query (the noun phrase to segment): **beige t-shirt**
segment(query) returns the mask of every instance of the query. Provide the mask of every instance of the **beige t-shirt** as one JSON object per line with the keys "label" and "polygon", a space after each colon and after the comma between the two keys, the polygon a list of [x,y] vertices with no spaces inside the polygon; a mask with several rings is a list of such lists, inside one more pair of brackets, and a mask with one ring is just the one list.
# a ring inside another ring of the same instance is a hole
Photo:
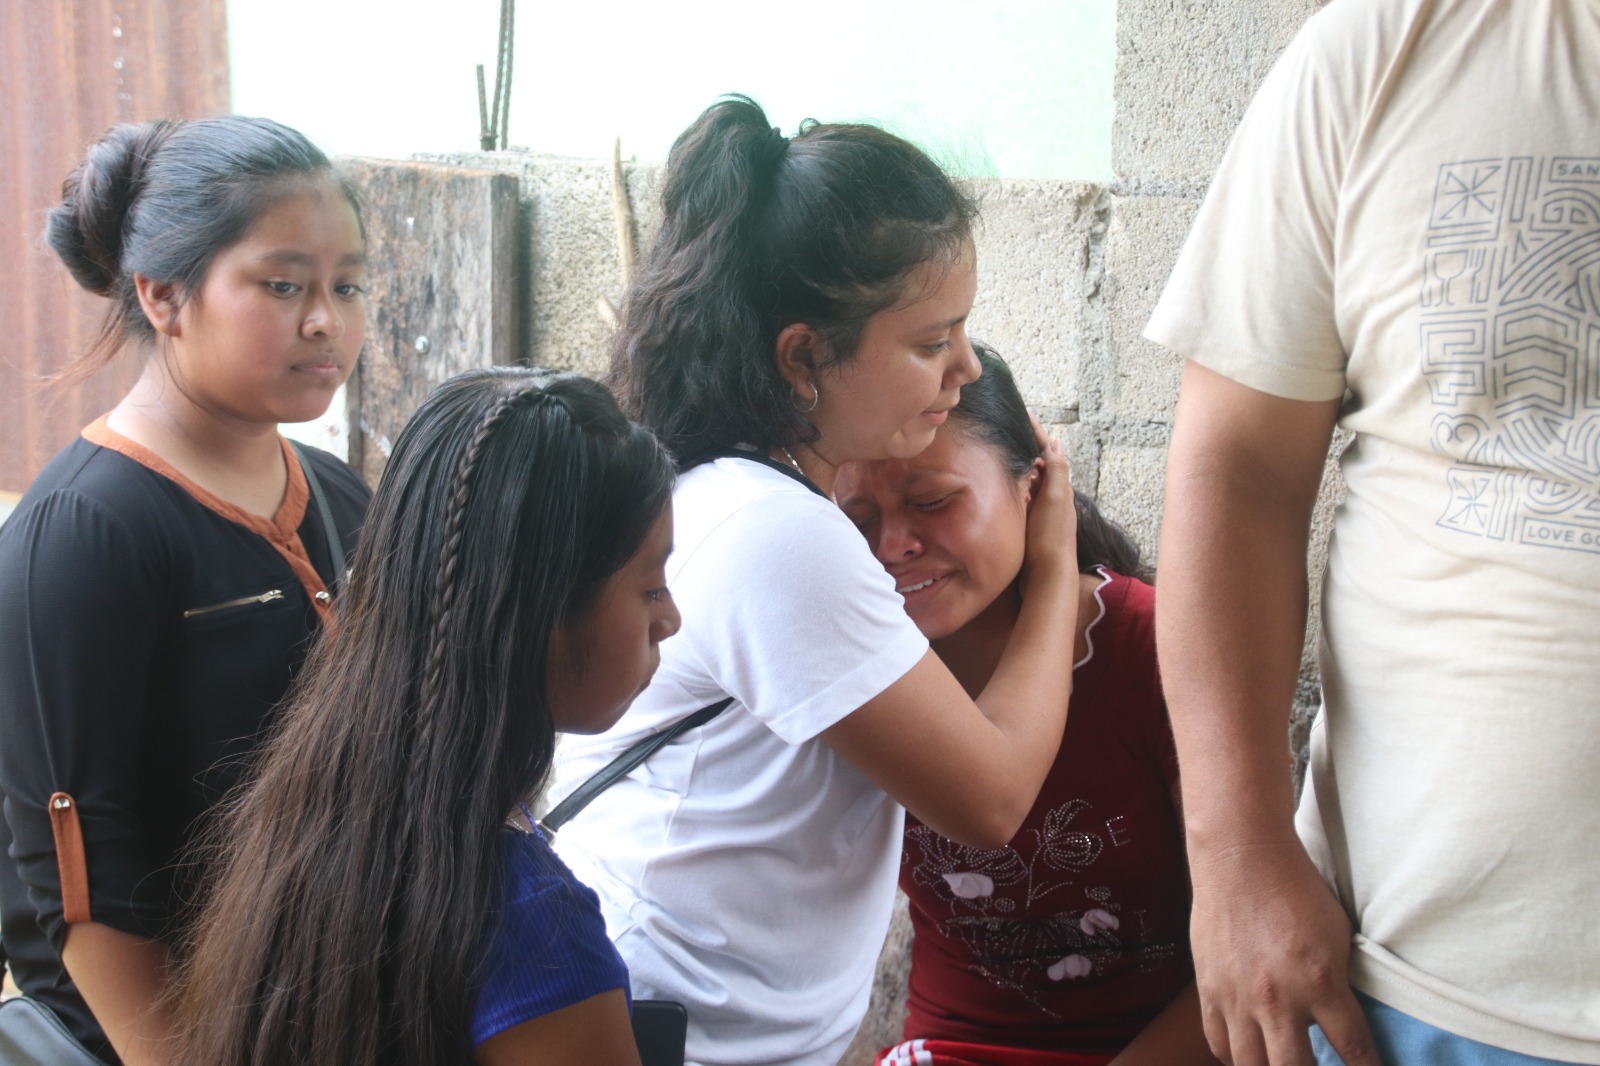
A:
{"label": "beige t-shirt", "polygon": [[1357,434],[1342,463],[1350,494],[1337,516],[1324,590],[1323,713],[1312,734],[1310,775],[1299,813],[1299,831],[1357,924],[1352,982],[1381,1001],[1443,1029],[1531,1055],[1600,1064],[1600,198],[1600,0],[1336,0],[1307,23],[1262,88],[1238,131],[1147,332],[1151,338],[1247,386],[1294,399],[1325,400],[1350,392],[1340,423]]}

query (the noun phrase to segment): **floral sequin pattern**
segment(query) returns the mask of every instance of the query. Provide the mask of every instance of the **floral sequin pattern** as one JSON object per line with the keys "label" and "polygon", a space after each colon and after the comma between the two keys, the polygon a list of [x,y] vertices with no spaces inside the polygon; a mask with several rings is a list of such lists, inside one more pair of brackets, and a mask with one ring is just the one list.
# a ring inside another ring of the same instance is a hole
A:
{"label": "floral sequin pattern", "polygon": [[[1175,956],[1176,945],[1151,935],[1142,909],[1127,913],[1110,889],[1093,878],[1093,867],[1108,845],[1087,800],[1073,799],[1054,807],[1004,849],[979,849],[958,844],[919,824],[908,829],[905,857],[912,879],[948,909],[947,915],[930,914],[943,934],[961,945],[970,968],[1000,987],[1013,990],[1046,1014],[1056,1016],[1034,991],[1091,978],[1113,966],[1130,966],[1144,972]],[[1045,914],[1034,909],[1048,899]],[[924,897],[923,910],[935,901]]]}
{"label": "floral sequin pattern", "polygon": [[907,835],[914,840],[922,858],[911,873],[916,883],[929,888],[940,898],[961,902],[981,912],[995,911],[1003,914],[1016,908],[1015,900],[1005,897],[995,897],[995,891],[1029,881],[1030,870],[1013,848],[980,849],[958,844],[921,825],[909,830]]}
{"label": "floral sequin pattern", "polygon": [[1018,901],[995,892],[1021,886],[1024,906],[1031,906],[1042,898],[1071,884],[1061,873],[1080,873],[1094,863],[1106,846],[1102,834],[1075,827],[1074,822],[1090,808],[1086,800],[1074,799],[1047,812],[1038,828],[1027,828],[1018,839],[1030,845],[1028,860],[1012,845],[997,849],[978,849],[955,843],[924,826],[914,826],[906,834],[922,857],[911,873],[916,883],[933,889],[940,898],[980,913],[1006,913],[1016,909]]}

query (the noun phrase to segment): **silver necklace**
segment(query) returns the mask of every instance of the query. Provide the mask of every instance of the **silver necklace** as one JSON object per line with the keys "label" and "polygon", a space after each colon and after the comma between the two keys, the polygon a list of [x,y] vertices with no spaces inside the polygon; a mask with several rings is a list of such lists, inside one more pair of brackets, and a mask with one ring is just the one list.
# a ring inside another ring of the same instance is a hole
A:
{"label": "silver necklace", "polygon": [[780,447],[780,451],[784,454],[790,464],[802,477],[806,477],[804,471],[790,450],[786,447]]}

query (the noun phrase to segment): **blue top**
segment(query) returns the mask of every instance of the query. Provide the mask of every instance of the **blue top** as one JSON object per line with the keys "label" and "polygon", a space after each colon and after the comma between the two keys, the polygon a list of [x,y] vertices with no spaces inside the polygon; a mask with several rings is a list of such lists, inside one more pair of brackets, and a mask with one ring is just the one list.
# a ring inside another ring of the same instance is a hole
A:
{"label": "blue top", "polygon": [[542,836],[508,830],[505,836],[506,866],[505,908],[489,946],[482,983],[469,1024],[473,1046],[523,1022],[573,1005],[606,991],[629,988],[627,968],[608,937],[595,893],[576,879]]}

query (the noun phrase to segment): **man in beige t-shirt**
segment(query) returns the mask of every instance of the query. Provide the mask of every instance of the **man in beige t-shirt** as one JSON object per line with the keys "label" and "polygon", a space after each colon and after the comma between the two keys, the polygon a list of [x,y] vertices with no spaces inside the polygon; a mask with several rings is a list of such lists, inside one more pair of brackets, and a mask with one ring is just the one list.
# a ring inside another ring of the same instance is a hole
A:
{"label": "man in beige t-shirt", "polygon": [[[1208,1035],[1220,1057],[1239,1065],[1312,1063],[1307,1026],[1318,1022],[1321,1063],[1600,1063],[1600,329],[1600,0],[1334,0],[1292,42],[1241,124],[1147,333],[1188,359],[1169,456],[1158,622],[1162,669],[1180,753],[1195,894],[1193,940]],[[1313,731],[1308,785],[1292,820],[1283,739],[1303,635],[1306,529],[1334,423],[1356,435],[1341,461],[1349,493],[1336,518],[1323,594],[1323,710]]]}

